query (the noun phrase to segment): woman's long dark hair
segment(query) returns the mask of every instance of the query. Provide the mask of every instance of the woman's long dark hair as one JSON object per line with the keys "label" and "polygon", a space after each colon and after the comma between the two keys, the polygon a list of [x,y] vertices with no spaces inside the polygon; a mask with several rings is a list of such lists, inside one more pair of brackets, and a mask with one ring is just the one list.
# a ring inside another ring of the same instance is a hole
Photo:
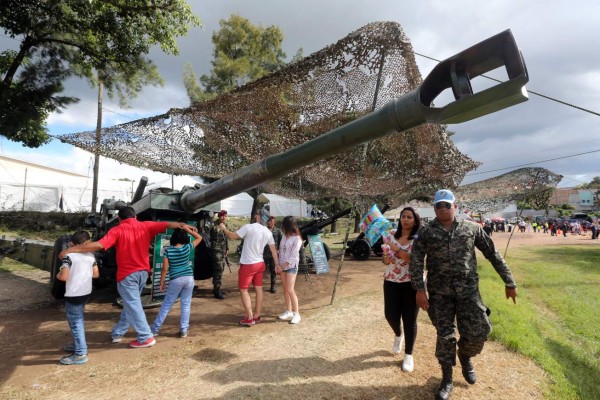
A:
{"label": "woman's long dark hair", "polygon": [[293,216],[285,216],[282,222],[282,229],[283,233],[287,236],[294,234],[300,237],[301,235],[295,219]]}
{"label": "woman's long dark hair", "polygon": [[176,228],[171,235],[170,240],[171,247],[172,246],[176,246],[174,245],[180,244],[184,245],[189,243],[190,241],[188,234],[183,230],[179,228]]}
{"label": "woman's long dark hair", "polygon": [[[408,238],[412,240],[417,233],[421,225],[421,218],[414,208],[410,207],[404,207],[400,213],[400,217],[404,211],[410,211],[413,215],[415,223],[410,233]],[[394,236],[398,240],[402,235],[402,229],[401,218]]]}

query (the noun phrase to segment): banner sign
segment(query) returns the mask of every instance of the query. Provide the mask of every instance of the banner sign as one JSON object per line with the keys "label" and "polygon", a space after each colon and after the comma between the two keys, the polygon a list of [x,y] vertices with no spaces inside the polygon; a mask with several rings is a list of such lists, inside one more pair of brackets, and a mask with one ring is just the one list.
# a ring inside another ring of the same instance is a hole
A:
{"label": "banner sign", "polygon": [[320,234],[315,235],[308,235],[308,239],[313,261],[314,266],[317,274],[329,273],[330,271],[329,265],[323,245]]}

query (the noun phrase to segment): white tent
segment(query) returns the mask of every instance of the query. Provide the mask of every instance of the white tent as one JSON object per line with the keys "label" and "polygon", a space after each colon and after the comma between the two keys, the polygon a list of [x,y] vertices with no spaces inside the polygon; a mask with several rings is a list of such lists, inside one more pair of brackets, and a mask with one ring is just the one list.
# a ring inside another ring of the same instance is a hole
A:
{"label": "white tent", "polygon": [[[3,172],[0,176],[0,210],[13,211],[61,211],[78,212],[91,210],[92,190],[92,178],[82,175],[63,170],[0,155],[0,166]],[[100,202],[106,198],[112,198],[126,200],[131,199],[133,190],[131,182],[100,179],[98,183],[98,197]]]}
{"label": "white tent", "polygon": [[[414,208],[416,212],[420,215],[421,219],[425,221],[429,221],[435,218],[435,213],[433,207],[415,207],[412,205],[408,205]],[[402,210],[406,205],[390,210],[389,210],[384,213],[384,217],[392,221],[398,221],[400,218],[400,214]]]}
{"label": "white tent", "polygon": [[[7,211],[44,211],[89,212],[91,208],[93,178],[87,176],[39,164],[0,155],[0,210]],[[98,204],[102,203],[104,199],[112,199],[130,201],[139,182],[110,180],[100,178],[98,182]],[[210,209],[217,211],[223,209],[227,210],[229,215],[236,216],[250,216],[253,200],[251,196],[245,193],[241,193],[211,205]],[[165,188],[173,188],[180,191],[184,186],[192,187],[199,187],[203,184],[200,178],[188,176],[174,176],[163,180],[154,182],[149,182],[145,189],[146,194],[152,189]]]}
{"label": "white tent", "polygon": [[220,209],[227,210],[229,216],[250,216],[251,210],[252,212],[253,199],[251,196],[244,192],[238,194],[228,198],[220,201]]}
{"label": "white tent", "polygon": [[268,204],[270,215],[277,217],[281,217],[289,215],[299,217],[307,217],[308,213],[307,204],[304,200],[300,199],[287,198],[279,195],[263,193],[258,198],[259,202]]}

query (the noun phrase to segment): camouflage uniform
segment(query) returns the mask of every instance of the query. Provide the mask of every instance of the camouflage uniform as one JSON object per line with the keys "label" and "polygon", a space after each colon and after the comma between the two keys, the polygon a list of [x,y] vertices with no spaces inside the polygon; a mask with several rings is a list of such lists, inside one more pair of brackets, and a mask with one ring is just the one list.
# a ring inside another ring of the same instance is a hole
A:
{"label": "camouflage uniform", "polygon": [[219,228],[220,221],[217,218],[213,223],[210,232],[211,261],[213,270],[213,284],[215,292],[220,291],[222,280],[222,276],[225,266],[225,259],[228,249],[228,237]]}
{"label": "camouflage uniform", "polygon": [[[273,291],[275,284],[276,277],[274,260],[269,246],[268,245],[264,247],[263,257],[266,265],[270,272],[271,280],[271,291]],[[271,230],[275,243],[276,249],[279,249],[279,245],[282,238],[282,232],[279,228],[275,227]]]}
{"label": "camouflage uniform", "polygon": [[[490,311],[483,303],[479,290],[475,248],[478,248],[491,263],[507,287],[516,287],[512,274],[503,258],[496,250],[491,238],[485,233],[480,225],[471,221],[454,221],[448,233],[436,219],[426,226],[421,227],[413,246],[410,267],[412,285],[417,290],[425,289],[423,274],[426,257],[427,277],[427,289],[429,296],[429,318],[437,330],[436,357],[441,365],[455,365],[456,348],[457,344],[462,355],[466,357],[473,357],[481,352],[492,327],[488,316]],[[455,317],[460,337],[458,344],[455,333]]]}

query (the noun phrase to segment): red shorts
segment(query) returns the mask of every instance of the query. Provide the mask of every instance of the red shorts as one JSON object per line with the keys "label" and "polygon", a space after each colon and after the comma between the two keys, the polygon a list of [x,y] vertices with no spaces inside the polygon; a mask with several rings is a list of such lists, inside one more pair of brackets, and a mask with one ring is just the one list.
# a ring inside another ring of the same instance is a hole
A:
{"label": "red shorts", "polygon": [[247,289],[250,287],[250,283],[252,283],[254,287],[262,287],[263,275],[265,271],[266,267],[264,262],[258,262],[260,263],[248,264],[240,264],[240,267],[238,271],[238,287],[241,289]]}

